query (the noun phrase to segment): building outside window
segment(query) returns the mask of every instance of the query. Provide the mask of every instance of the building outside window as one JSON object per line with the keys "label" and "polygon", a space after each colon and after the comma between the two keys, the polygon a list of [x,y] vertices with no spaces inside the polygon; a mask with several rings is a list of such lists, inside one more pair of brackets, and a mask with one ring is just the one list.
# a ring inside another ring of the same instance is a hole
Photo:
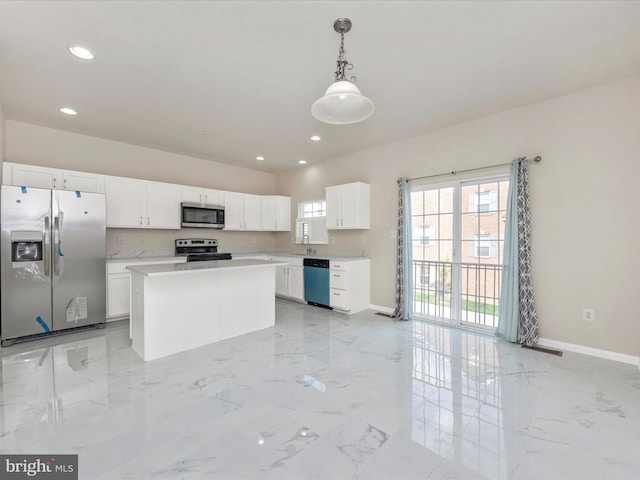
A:
{"label": "building outside window", "polygon": [[470,248],[469,255],[473,257],[497,257],[498,244],[495,236],[482,234],[480,235],[473,235],[470,239],[469,246]]}
{"label": "building outside window", "polygon": [[469,212],[483,213],[487,213],[496,211],[498,204],[497,200],[498,200],[496,191],[483,191],[485,192],[480,192],[469,195]]}

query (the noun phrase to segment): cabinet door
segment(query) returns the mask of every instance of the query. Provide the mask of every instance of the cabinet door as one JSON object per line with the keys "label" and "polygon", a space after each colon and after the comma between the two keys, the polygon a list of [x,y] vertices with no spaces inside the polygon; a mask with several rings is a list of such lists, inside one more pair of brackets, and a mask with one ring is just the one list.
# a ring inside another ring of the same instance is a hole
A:
{"label": "cabinet door", "polygon": [[275,199],[275,231],[291,231],[291,197],[277,196]]}
{"label": "cabinet door", "polygon": [[107,275],[107,318],[111,318],[128,315],[130,314],[130,273],[121,273],[119,274],[115,274]]}
{"label": "cabinet door", "polygon": [[355,183],[347,184],[343,185],[342,202],[342,219],[340,225],[342,228],[363,229],[368,229],[370,226],[370,185],[359,182]]}
{"label": "cabinet door", "polygon": [[326,187],[325,193],[326,199],[326,221],[328,229],[339,229],[342,218],[342,186],[332,186],[330,187]]}
{"label": "cabinet door", "polygon": [[183,186],[182,189],[182,202],[201,203],[205,203],[203,189],[197,187],[193,187]]}
{"label": "cabinet door", "polygon": [[289,297],[299,300],[304,300],[304,282],[303,267],[297,266],[289,266]]}
{"label": "cabinet door", "polygon": [[180,203],[181,191],[178,185],[156,182],[146,182],[146,211],[145,226],[149,228],[176,229],[180,229]]}
{"label": "cabinet door", "polygon": [[284,296],[288,296],[288,271],[287,273],[288,266],[276,266],[276,282],[275,291],[276,295]]}
{"label": "cabinet door", "polygon": [[37,188],[62,189],[62,176],[60,170],[43,167],[32,166],[26,165],[14,164],[12,170],[12,175],[11,184],[19,186],[28,186]]}
{"label": "cabinet door", "polygon": [[225,192],[225,230],[242,230],[244,227],[243,200],[243,194],[232,192]]}
{"label": "cabinet door", "polygon": [[326,187],[327,220],[327,229],[368,229],[370,226],[370,185],[360,182],[353,183]]}
{"label": "cabinet door", "polygon": [[260,195],[244,194],[244,229],[247,230],[257,231],[261,230],[261,206]]}
{"label": "cabinet door", "polygon": [[340,309],[345,311],[349,311],[348,300],[348,292],[344,290],[335,289],[331,288],[330,291],[330,306],[334,308]]}
{"label": "cabinet door", "polygon": [[146,222],[146,218],[143,220],[146,216],[145,195],[145,186],[144,182],[138,180],[121,177],[115,177],[107,176],[105,180],[106,208],[106,227],[134,228],[142,228]]}
{"label": "cabinet door", "polygon": [[274,231],[277,229],[276,208],[276,197],[272,196],[261,196],[262,216],[262,230],[269,231]]}
{"label": "cabinet door", "polygon": [[359,224],[360,198],[360,193],[356,184],[350,184],[344,186],[342,190],[342,217],[340,223],[340,228],[357,228]]}
{"label": "cabinet door", "polygon": [[209,204],[215,205],[224,206],[224,192],[220,190],[209,189],[205,189],[203,194],[204,198],[204,203]]}
{"label": "cabinet door", "polygon": [[98,193],[104,193],[104,178],[102,175],[70,171],[62,171],[63,185],[62,189],[76,191]]}
{"label": "cabinet door", "polygon": [[347,276],[347,272],[338,270],[330,270],[330,287],[332,288],[346,290],[348,289]]}

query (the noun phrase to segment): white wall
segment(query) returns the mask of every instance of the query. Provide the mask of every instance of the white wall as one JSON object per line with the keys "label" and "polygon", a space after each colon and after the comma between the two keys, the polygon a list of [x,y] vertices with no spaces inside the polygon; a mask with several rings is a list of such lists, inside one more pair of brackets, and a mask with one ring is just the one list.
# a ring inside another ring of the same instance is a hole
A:
{"label": "white wall", "polygon": [[[0,166],[1,166],[5,156],[5,119],[3,107],[0,101]],[[2,171],[0,171],[0,184],[2,181]]]}
{"label": "white wall", "polygon": [[18,163],[121,176],[249,193],[262,194],[272,194],[274,190],[275,175],[212,161],[100,138],[63,131],[10,120],[6,120],[6,161]]}
{"label": "white wall", "polygon": [[[336,243],[319,247],[319,252],[358,253],[364,250],[372,259],[372,303],[391,308],[394,301],[395,263],[395,242],[388,233],[396,228],[397,176],[414,177],[508,162],[518,155],[543,155],[543,162],[530,167],[532,206],[533,248],[533,270],[541,333],[546,338],[640,357],[640,299],[637,276],[640,271],[640,253],[637,246],[640,229],[635,201],[640,175],[640,77],[633,78],[448,128],[383,147],[280,174],[273,175],[142,147],[6,120],[6,161],[149,179],[262,194],[274,193],[292,196],[293,209],[299,201],[323,198],[325,186],[357,181],[370,182],[372,190],[372,228],[368,231],[330,232]],[[149,231],[108,229],[108,251],[135,249],[171,249],[173,240],[184,231]],[[290,233],[256,235],[231,232],[215,232],[225,250],[297,250]],[[581,320],[583,306],[596,310],[596,321],[592,323]],[[124,244],[116,243],[116,235],[124,235]]]}
{"label": "white wall", "polygon": [[[256,194],[274,194],[275,175],[202,159],[104,139],[62,131],[15,121],[6,120],[6,161],[18,163],[128,177]],[[107,229],[107,254],[122,251],[173,251],[175,238],[202,237],[219,239],[219,251],[241,252],[274,250],[276,234],[268,232],[223,232],[219,230],[151,230]]]}
{"label": "white wall", "polygon": [[[531,165],[530,174],[532,205],[533,277],[541,334],[544,338],[640,357],[640,294],[638,290],[640,270],[640,225],[636,201],[640,178],[640,76],[444,129],[404,141],[277,175],[276,182],[277,193],[292,196],[292,203],[324,197],[324,186],[364,180],[372,185],[372,229],[368,232],[332,232],[336,244],[323,247],[322,252],[358,251],[362,235],[372,258],[372,304],[393,307],[395,275],[395,242],[388,234],[397,224],[397,195],[396,178],[400,176],[415,177],[509,162],[515,157],[542,155],[542,163]],[[596,322],[582,321],[582,307],[595,308]],[[278,235],[277,248],[290,248],[290,236]]]}

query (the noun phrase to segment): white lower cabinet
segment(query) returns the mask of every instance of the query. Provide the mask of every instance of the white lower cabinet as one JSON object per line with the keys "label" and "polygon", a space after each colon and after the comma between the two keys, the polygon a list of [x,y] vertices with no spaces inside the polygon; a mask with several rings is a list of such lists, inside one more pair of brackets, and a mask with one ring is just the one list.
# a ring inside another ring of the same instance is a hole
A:
{"label": "white lower cabinet", "polygon": [[130,273],[127,267],[133,265],[143,265],[173,263],[182,263],[186,262],[186,257],[155,259],[151,260],[135,259],[128,261],[107,262],[106,268],[107,282],[107,289],[106,296],[107,300],[106,311],[107,321],[128,317],[130,313]]}
{"label": "white lower cabinet", "polygon": [[337,260],[330,260],[330,306],[335,309],[346,313],[353,314],[368,309],[370,304],[370,259],[361,259]]}
{"label": "white lower cabinet", "polygon": [[288,262],[289,265],[276,267],[276,295],[300,301],[304,301],[304,278],[303,273],[302,258],[282,257],[272,257],[271,260],[276,261]]}
{"label": "white lower cabinet", "polygon": [[128,316],[130,312],[130,275],[128,271],[127,273],[117,273],[111,274],[107,273],[107,318],[110,319],[121,317]]}
{"label": "white lower cabinet", "polygon": [[304,284],[303,267],[290,265],[288,268],[289,284],[289,297],[297,300],[304,301]]}

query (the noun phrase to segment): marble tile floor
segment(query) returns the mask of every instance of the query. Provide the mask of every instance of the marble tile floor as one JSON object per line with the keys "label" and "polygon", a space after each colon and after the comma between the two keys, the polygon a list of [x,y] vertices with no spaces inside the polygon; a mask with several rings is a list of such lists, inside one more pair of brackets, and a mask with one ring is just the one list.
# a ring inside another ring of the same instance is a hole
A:
{"label": "marble tile floor", "polygon": [[0,452],[44,454],[78,453],[81,479],[478,479],[640,479],[640,370],[635,366],[569,353],[560,357],[521,348],[492,338],[420,322],[397,322],[369,311],[352,316],[278,299],[276,327],[151,362],[144,363],[130,348],[127,322],[116,322],[104,328],[1,348]]}

